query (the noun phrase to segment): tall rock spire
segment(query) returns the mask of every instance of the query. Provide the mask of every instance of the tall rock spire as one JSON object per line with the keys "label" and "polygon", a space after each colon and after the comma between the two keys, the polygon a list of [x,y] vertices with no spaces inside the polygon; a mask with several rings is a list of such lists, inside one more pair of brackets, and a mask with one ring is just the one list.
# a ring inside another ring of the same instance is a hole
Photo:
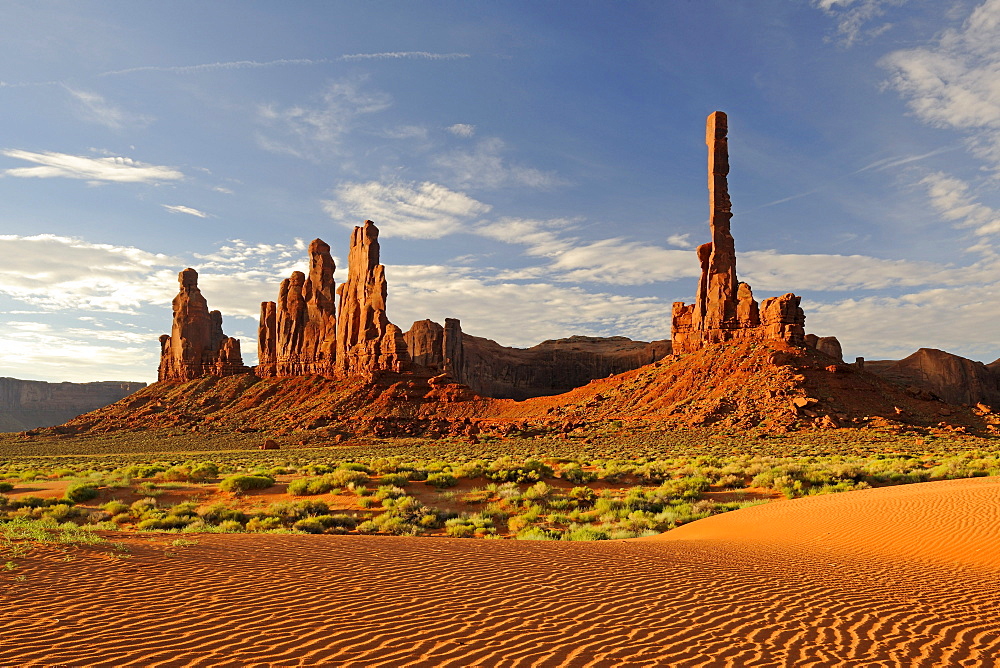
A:
{"label": "tall rock spire", "polygon": [[735,245],[730,226],[732,217],[731,202],[728,190],[729,159],[728,146],[728,120],[725,112],[717,111],[708,116],[706,124],[706,142],[708,149],[709,224],[712,241],[699,246],[696,250],[701,272],[694,305],[677,302],[673,304],[672,344],[674,353],[690,352],[711,343],[737,339],[778,339],[797,345],[804,345],[804,315],[799,307],[799,297],[789,294],[767,300],[759,307],[748,284],[739,282],[737,278]]}
{"label": "tall rock spire", "polygon": [[333,275],[336,268],[328,245],[319,238],[310,243],[309,250],[310,260],[308,277],[301,272],[293,272],[291,277],[282,281],[277,302],[262,302],[258,333],[258,366],[255,374],[262,377],[310,375],[333,376],[336,351],[335,285]]}
{"label": "tall rock spire", "polygon": [[185,381],[208,375],[224,376],[245,373],[250,370],[243,364],[238,339],[225,336],[222,329],[222,317],[219,311],[209,311],[207,303],[198,286],[198,273],[190,267],[178,273],[179,293],[172,301],[173,319],[171,334],[160,336],[161,358],[158,373],[158,381]]}
{"label": "tall rock spire", "polygon": [[381,371],[405,371],[410,361],[402,331],[388,320],[386,313],[387,285],[383,266],[379,262],[378,229],[370,219],[361,227],[355,227],[352,234],[348,259],[348,277],[338,290],[340,297],[339,317],[337,323],[337,342],[336,365],[337,376],[356,376],[369,377]]}

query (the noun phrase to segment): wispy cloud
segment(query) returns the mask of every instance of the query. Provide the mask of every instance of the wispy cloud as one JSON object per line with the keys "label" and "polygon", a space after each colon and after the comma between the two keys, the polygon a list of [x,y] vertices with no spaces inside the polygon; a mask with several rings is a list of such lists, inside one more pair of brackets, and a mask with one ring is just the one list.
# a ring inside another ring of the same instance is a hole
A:
{"label": "wispy cloud", "polygon": [[867,27],[870,23],[884,16],[890,8],[898,7],[904,4],[909,0],[814,0],[813,4],[820,9],[837,20],[837,29],[843,45],[848,47],[865,38],[875,37],[887,31],[892,27],[892,23],[886,22],[880,22],[873,27]]}
{"label": "wispy cloud", "polygon": [[773,206],[804,197],[820,192],[823,188],[817,188],[805,192],[789,196],[757,206],[756,209],[764,208]]}
{"label": "wispy cloud", "polygon": [[366,90],[362,87],[363,79],[332,82],[323,93],[318,105],[280,108],[275,105],[264,105],[258,109],[258,120],[272,130],[271,134],[258,136],[258,143],[267,150],[312,159],[339,148],[342,137],[353,127],[359,117],[387,109],[392,103],[392,97],[385,92]]}
{"label": "wispy cloud", "polygon": [[79,105],[84,119],[117,130],[129,126],[146,126],[154,119],[146,115],[136,114],[126,111],[120,107],[109,102],[102,96],[97,93],[74,89],[66,86],[66,89]]}
{"label": "wispy cloud", "polygon": [[324,209],[333,219],[346,225],[354,225],[371,218],[387,236],[410,238],[438,238],[459,231],[476,217],[491,211],[491,206],[441,185],[430,182],[395,182],[385,183],[373,181],[361,183],[344,183],[334,190],[335,198],[324,202]]}
{"label": "wispy cloud", "polygon": [[995,235],[1000,232],[1000,211],[979,202],[971,194],[969,185],[963,181],[940,172],[936,172],[927,176],[919,183],[926,188],[932,205],[944,219],[954,223],[957,227],[972,229],[977,236]]}
{"label": "wispy cloud", "polygon": [[248,60],[224,61],[189,65],[167,66],[142,66],[102,72],[99,76],[110,76],[149,72],[192,73],[221,70],[255,69],[288,66],[311,66],[341,62],[368,60],[403,60],[407,59],[426,60],[452,60],[470,58],[470,54],[462,53],[437,53],[422,51],[388,52],[347,54],[332,58],[315,58],[279,59],[266,61]]}
{"label": "wispy cloud", "polygon": [[980,157],[990,162],[994,169],[1000,169],[1000,53],[996,46],[1000,41],[1000,0],[986,0],[971,13],[960,29],[945,30],[932,46],[895,51],[880,62],[891,74],[888,84],[903,96],[916,116],[932,126],[955,129],[965,133],[972,149]]}
{"label": "wispy cloud", "polygon": [[447,127],[446,129],[453,134],[457,136],[467,138],[471,137],[475,134],[476,126],[469,124],[458,123]]}
{"label": "wispy cloud", "polygon": [[544,189],[566,184],[565,180],[560,178],[553,172],[546,172],[533,168],[509,163],[504,157],[505,143],[498,138],[489,138],[478,142],[472,151],[454,151],[435,158],[435,164],[450,171],[453,179],[459,186],[477,188],[526,187]]}
{"label": "wispy cloud", "polygon": [[93,158],[54,152],[33,152],[16,149],[4,149],[1,153],[8,157],[35,163],[41,166],[8,169],[3,171],[4,175],[23,178],[52,178],[57,177],[79,179],[97,182],[103,181],[129,183],[157,183],[182,179],[184,175],[179,171],[169,167],[146,164],[124,157]]}
{"label": "wispy cloud", "polygon": [[422,51],[400,51],[396,52],[364,53],[344,55],[335,60],[342,61],[373,60],[390,60],[411,59],[434,60],[453,60],[470,58],[471,54],[461,53],[437,53]]}
{"label": "wispy cloud", "polygon": [[172,213],[179,213],[193,216],[201,218],[207,218],[209,214],[194,208],[181,205],[170,205],[162,204],[161,206],[168,211]]}
{"label": "wispy cloud", "polygon": [[681,248],[690,248],[694,245],[689,241],[690,233],[686,233],[684,234],[677,234],[671,235],[667,238],[667,242],[671,245]]}
{"label": "wispy cloud", "polygon": [[853,172],[852,175],[861,173],[867,171],[882,171],[919,161],[944,153],[956,150],[961,147],[955,146],[950,146],[937,149],[918,155],[889,157],[877,160]]}

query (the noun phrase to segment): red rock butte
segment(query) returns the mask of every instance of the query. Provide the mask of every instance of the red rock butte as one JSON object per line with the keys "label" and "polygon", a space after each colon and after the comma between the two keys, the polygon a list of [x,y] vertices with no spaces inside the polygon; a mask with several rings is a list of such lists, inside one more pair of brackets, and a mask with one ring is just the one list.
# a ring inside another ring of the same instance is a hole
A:
{"label": "red rock butte", "polygon": [[800,297],[790,293],[766,300],[758,306],[750,286],[737,280],[735,246],[730,227],[732,215],[728,184],[729,164],[727,115],[718,110],[708,116],[706,134],[708,149],[708,181],[710,212],[709,223],[712,240],[698,247],[697,254],[702,269],[694,304],[673,303],[671,345],[675,354],[692,352],[710,344],[736,340],[779,340],[795,346],[805,346],[804,314],[799,305]]}

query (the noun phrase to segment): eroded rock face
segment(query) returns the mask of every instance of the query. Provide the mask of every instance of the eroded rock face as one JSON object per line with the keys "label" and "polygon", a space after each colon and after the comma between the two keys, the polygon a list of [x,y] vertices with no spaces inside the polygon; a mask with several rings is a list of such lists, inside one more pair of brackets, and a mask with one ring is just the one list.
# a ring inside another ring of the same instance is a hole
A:
{"label": "eroded rock face", "polygon": [[330,252],[330,246],[320,239],[315,239],[309,245],[310,260],[308,277],[301,272],[295,272],[281,283],[277,302],[262,302],[258,335],[258,366],[255,372],[260,377],[282,377],[302,375],[316,375],[333,376],[335,372],[336,338],[335,282],[333,276],[336,267]]}
{"label": "eroded rock face", "polygon": [[780,340],[798,346],[804,345],[804,314],[799,306],[800,297],[790,294],[768,299],[758,305],[748,284],[738,281],[736,273],[736,253],[730,225],[732,214],[727,180],[729,169],[727,116],[719,110],[709,116],[707,122],[706,141],[708,148],[708,178],[710,213],[709,223],[712,241],[698,247],[697,252],[701,273],[694,304],[674,303],[672,329],[673,351],[678,354],[695,351],[706,345],[733,340]]}
{"label": "eroded rock face", "polygon": [[865,369],[888,380],[930,392],[948,403],[974,405],[981,402],[1000,410],[1000,376],[992,364],[988,365],[937,349],[922,348],[902,360],[865,361]]}
{"label": "eroded rock face", "polygon": [[61,424],[79,415],[115,402],[145,387],[146,383],[106,381],[83,383],[60,382],[55,383],[0,377],[0,431],[18,431]]}
{"label": "eroded rock face", "polygon": [[338,376],[369,377],[381,371],[404,372],[410,361],[402,331],[388,320],[386,313],[387,286],[383,266],[379,261],[378,229],[370,219],[361,227],[355,227],[351,239],[348,261],[348,279],[337,291],[340,296],[339,317],[337,321],[336,356],[335,368]]}
{"label": "eroded rock face", "polygon": [[207,302],[197,285],[198,274],[194,269],[188,268],[179,273],[179,292],[173,301],[173,322],[171,334],[160,336],[161,358],[158,374],[158,381],[185,381],[209,375],[226,376],[246,373],[250,370],[242,363],[239,339],[224,336],[220,311],[209,311]]}
{"label": "eroded rock face", "polygon": [[447,373],[453,380],[466,385],[479,395],[497,398],[522,399],[563,393],[596,379],[638,368],[663,358],[671,353],[670,341],[638,342],[622,337],[591,337],[579,336],[547,341],[526,349],[506,347],[488,339],[463,333],[458,319],[447,319],[444,327],[430,320],[417,321],[404,336],[414,363]]}

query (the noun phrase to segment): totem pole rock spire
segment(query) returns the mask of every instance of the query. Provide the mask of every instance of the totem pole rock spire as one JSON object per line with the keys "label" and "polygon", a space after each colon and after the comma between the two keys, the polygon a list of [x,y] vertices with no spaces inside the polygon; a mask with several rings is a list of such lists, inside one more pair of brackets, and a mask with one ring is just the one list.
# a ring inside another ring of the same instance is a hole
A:
{"label": "totem pole rock spire", "polygon": [[728,184],[729,165],[728,142],[728,120],[725,112],[717,111],[709,115],[706,124],[706,142],[708,149],[709,224],[712,241],[698,246],[697,251],[701,272],[694,305],[677,302],[673,304],[672,344],[674,353],[691,352],[711,343],[740,339],[779,339],[795,345],[803,345],[805,317],[799,305],[800,298],[790,293],[780,297],[769,299],[759,306],[753,296],[750,286],[737,280],[735,245],[730,226],[732,215]]}
{"label": "totem pole rock spire", "polygon": [[173,319],[171,334],[160,336],[161,358],[158,373],[158,381],[185,381],[208,375],[223,376],[234,375],[250,371],[244,365],[241,357],[239,340],[224,335],[222,327],[222,314],[218,311],[209,311],[207,303],[198,286],[198,273],[191,267],[178,273],[179,293],[172,301]]}
{"label": "totem pole rock spire", "polygon": [[708,183],[710,212],[709,223],[712,240],[707,246],[708,256],[705,292],[699,302],[703,302],[703,321],[707,327],[718,327],[736,318],[738,283],[736,275],[736,261],[735,244],[730,228],[731,214],[731,202],[728,191],[729,158],[728,151],[728,122],[725,112],[717,111],[708,116],[706,127],[706,142],[708,149]]}

